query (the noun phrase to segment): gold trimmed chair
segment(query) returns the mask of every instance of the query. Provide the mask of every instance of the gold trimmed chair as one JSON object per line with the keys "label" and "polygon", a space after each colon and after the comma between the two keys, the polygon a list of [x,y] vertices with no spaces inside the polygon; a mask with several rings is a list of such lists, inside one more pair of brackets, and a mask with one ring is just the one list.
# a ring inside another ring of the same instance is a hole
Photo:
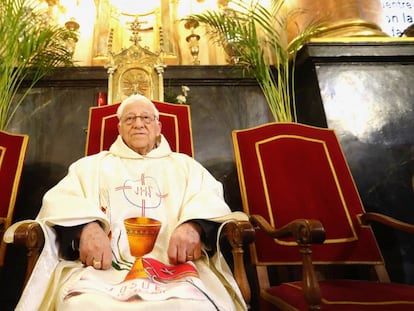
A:
{"label": "gold trimmed chair", "polygon": [[256,238],[250,248],[251,261],[256,272],[260,310],[353,310],[373,310],[377,311],[394,310],[414,310],[414,286],[390,282],[385,263],[369,223],[374,221],[414,234],[414,226],[380,214],[365,211],[339,142],[333,130],[294,123],[269,123],[253,128],[233,131],[232,136],[243,206],[256,230]]}
{"label": "gold trimmed chair", "polygon": [[0,131],[0,212],[0,236],[1,240],[0,251],[0,267],[4,266],[4,262],[7,244],[3,240],[4,233],[12,222],[16,200],[18,193],[19,186],[29,138],[28,135],[13,134],[5,131]]}
{"label": "gold trimmed chair", "polygon": [[[174,104],[152,100],[156,107],[160,113],[160,120],[162,124],[162,132],[169,143],[173,151],[184,153],[192,157],[194,153],[193,146],[190,108],[188,105]],[[87,133],[85,154],[90,155],[104,150],[108,150],[110,146],[115,140],[118,134],[117,126],[118,122],[116,111],[120,103],[111,105],[91,107],[89,111],[89,117]]]}

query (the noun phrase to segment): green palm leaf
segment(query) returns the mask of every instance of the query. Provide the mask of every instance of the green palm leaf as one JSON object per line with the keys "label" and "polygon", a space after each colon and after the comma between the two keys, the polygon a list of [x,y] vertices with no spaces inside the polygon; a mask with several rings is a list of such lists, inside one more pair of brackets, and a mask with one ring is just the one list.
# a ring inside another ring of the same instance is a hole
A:
{"label": "green palm leaf", "polygon": [[297,10],[285,13],[284,6],[286,1],[280,0],[272,0],[270,9],[265,8],[258,0],[252,0],[247,3],[239,0],[235,0],[231,2],[237,9],[228,9],[221,11],[206,11],[202,13],[187,16],[184,20],[195,20],[202,24],[206,25],[207,33],[210,40],[223,46],[227,51],[231,50],[236,57],[237,63],[256,79],[264,95],[275,121],[288,122],[297,121],[294,88],[294,74],[296,53],[303,45],[317,30],[316,23],[309,25],[305,31],[288,46],[287,41],[287,29],[288,19],[301,12]]}
{"label": "green palm leaf", "polygon": [[[54,25],[47,20],[47,14],[40,9],[37,0],[2,0],[0,4],[0,116],[0,129],[6,129],[13,117],[16,111],[30,91],[39,80],[48,74],[55,68],[59,66],[73,66],[73,54],[69,47],[64,44],[68,38],[76,39],[76,34],[64,27]],[[18,94],[24,80],[29,83],[24,89],[23,94]]]}

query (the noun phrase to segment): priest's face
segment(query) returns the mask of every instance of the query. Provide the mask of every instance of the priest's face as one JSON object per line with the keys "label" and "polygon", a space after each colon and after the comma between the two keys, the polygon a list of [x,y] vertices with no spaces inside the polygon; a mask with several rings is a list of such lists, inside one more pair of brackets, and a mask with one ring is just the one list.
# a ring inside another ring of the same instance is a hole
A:
{"label": "priest's face", "polygon": [[127,105],[124,109],[118,125],[118,131],[127,146],[136,152],[142,155],[146,154],[155,148],[161,132],[161,124],[154,114],[154,109],[150,103],[142,102],[134,102]]}

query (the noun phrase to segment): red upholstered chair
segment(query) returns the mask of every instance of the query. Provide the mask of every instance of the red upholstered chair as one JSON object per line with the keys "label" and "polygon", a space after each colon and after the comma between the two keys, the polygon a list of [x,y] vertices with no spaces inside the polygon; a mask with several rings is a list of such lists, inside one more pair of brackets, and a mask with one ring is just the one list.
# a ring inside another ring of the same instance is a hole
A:
{"label": "red upholstered chair", "polygon": [[9,133],[4,131],[0,131],[0,211],[0,236],[1,240],[0,253],[0,267],[3,267],[6,248],[6,244],[3,240],[4,231],[11,225],[13,216],[15,203],[18,192],[27,147],[28,143],[28,136]]}
{"label": "red upholstered chair", "polygon": [[[191,121],[190,108],[188,105],[173,104],[152,100],[160,113],[160,120],[162,124],[162,132],[169,143],[173,151],[181,152],[193,157],[193,147]],[[86,145],[86,155],[90,155],[103,150],[108,150],[110,146],[115,140],[118,134],[117,123],[118,125],[118,119],[116,115],[116,111],[120,103],[112,105],[91,107],[89,112],[89,116]]]}
{"label": "red upholstered chair", "polygon": [[[232,131],[234,148],[244,211],[249,214],[252,223],[256,229],[256,238],[250,249],[251,261],[256,271],[259,291],[260,310],[364,310],[414,310],[414,287],[403,284],[391,283],[377,242],[368,223],[373,220],[414,233],[414,226],[400,222],[383,215],[365,212],[342,150],[334,131],[295,123],[269,123],[255,128]],[[372,271],[363,274],[362,267],[373,267]],[[376,275],[374,280],[365,280],[365,277]]]}

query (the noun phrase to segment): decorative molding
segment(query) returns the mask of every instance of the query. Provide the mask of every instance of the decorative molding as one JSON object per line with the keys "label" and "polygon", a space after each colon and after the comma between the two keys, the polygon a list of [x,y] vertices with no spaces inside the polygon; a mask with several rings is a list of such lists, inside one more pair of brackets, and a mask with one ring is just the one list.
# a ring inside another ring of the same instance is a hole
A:
{"label": "decorative molding", "polygon": [[[243,75],[240,68],[236,66],[174,66],[170,65],[165,68],[164,77],[164,85],[173,86],[177,86],[186,85],[191,86],[195,85],[199,86],[222,85],[257,85],[256,80],[251,77]],[[58,68],[50,75],[39,81],[36,87],[70,87],[74,86],[79,87],[107,87],[108,76],[107,69],[103,67],[75,67],[71,68]]]}

